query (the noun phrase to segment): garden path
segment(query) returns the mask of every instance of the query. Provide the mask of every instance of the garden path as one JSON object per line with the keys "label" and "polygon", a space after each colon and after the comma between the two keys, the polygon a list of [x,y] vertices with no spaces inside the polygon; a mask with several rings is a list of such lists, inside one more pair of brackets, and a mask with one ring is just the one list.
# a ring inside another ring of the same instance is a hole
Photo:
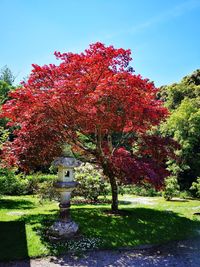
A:
{"label": "garden path", "polygon": [[39,259],[32,259],[29,261],[25,261],[8,263],[1,265],[0,263],[0,267],[57,267],[61,266],[72,267],[84,267],[88,266],[93,267],[110,267],[114,266],[119,267],[129,266],[138,267],[173,267],[200,267],[200,238],[196,239],[175,242],[171,242],[168,244],[153,247],[146,249],[131,250],[123,251],[125,250],[107,251],[99,251],[87,252],[83,257],[79,257],[72,255],[66,255],[58,257],[50,257]]}

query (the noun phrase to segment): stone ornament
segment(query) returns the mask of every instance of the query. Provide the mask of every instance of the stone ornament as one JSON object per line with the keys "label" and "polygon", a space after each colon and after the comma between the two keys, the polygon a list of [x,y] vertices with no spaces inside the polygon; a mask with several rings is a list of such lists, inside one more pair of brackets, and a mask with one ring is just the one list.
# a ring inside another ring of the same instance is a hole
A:
{"label": "stone ornament", "polygon": [[76,158],[59,157],[61,158],[56,158],[53,163],[54,166],[58,167],[58,179],[54,183],[55,190],[59,193],[60,197],[60,201],[59,205],[60,209],[60,213],[59,220],[54,223],[50,228],[49,231],[50,235],[58,239],[71,237],[76,234],[78,230],[78,226],[75,222],[71,220],[70,211],[70,201],[71,193],[75,188],[78,184],[78,183],[74,181],[74,168],[79,166],[81,165],[81,161],[74,159]]}

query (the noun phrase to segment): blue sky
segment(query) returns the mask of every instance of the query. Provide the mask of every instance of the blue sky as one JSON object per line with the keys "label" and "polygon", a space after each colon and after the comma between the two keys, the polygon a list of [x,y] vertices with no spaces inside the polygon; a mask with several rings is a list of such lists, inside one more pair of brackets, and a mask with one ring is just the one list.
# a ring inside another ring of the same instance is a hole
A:
{"label": "blue sky", "polygon": [[71,51],[76,52],[83,51],[91,43],[98,41],[117,47],[128,48],[132,49],[132,54],[133,60],[132,65],[136,72],[153,81],[158,86],[178,81],[184,76],[200,67],[200,0],[0,0],[0,32],[1,36],[0,45],[0,67],[7,65],[13,72],[17,76],[16,81],[17,83],[30,73],[32,62],[41,65],[56,62],[53,54],[55,50],[63,52]]}

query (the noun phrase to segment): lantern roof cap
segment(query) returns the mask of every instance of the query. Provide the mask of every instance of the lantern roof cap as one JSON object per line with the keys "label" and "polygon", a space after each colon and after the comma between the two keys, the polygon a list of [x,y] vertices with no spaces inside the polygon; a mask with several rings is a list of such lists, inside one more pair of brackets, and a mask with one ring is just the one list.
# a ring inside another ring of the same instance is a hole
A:
{"label": "lantern roof cap", "polygon": [[74,158],[66,157],[60,157],[56,158],[53,162],[53,165],[57,167],[61,167],[72,168],[80,166],[82,163],[81,161]]}

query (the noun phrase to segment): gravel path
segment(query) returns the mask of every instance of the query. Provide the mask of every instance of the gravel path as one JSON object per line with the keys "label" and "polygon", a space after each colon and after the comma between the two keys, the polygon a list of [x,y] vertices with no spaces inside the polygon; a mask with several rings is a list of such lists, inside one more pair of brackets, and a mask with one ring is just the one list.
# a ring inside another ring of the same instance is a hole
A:
{"label": "gravel path", "polygon": [[200,238],[197,239],[174,242],[164,245],[141,250],[133,250],[103,251],[89,252],[84,255],[85,256],[79,257],[71,255],[67,255],[58,257],[50,257],[39,259],[33,259],[29,261],[23,261],[7,263],[0,263],[0,267],[56,267],[60,266],[75,267],[84,267],[88,266],[93,267],[108,267],[114,266],[118,267],[127,266],[143,267],[150,266],[155,267],[159,266],[163,267],[165,266],[172,267],[176,266],[181,267],[200,267]]}

